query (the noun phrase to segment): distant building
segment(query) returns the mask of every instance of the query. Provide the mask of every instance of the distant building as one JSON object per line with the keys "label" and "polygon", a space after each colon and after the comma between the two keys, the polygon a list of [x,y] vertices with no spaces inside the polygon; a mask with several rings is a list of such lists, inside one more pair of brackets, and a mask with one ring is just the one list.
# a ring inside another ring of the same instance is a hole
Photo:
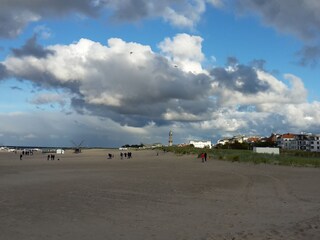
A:
{"label": "distant building", "polygon": [[300,134],[296,134],[295,137],[297,147],[297,151],[298,150],[310,151],[310,143],[312,135],[313,134],[301,133]]}
{"label": "distant building", "polygon": [[230,139],[228,138],[222,138],[224,139],[219,139],[217,142],[217,144],[224,145],[230,142]]}
{"label": "distant building", "polygon": [[188,142],[190,143],[188,144],[192,145],[196,148],[207,148],[211,149],[212,148],[212,144],[211,141],[194,141],[192,140]]}
{"label": "distant building", "polygon": [[297,142],[295,141],[296,139],[296,135],[291,133],[285,133],[287,134],[282,134],[277,140],[277,146],[283,149],[296,150],[297,148]]}
{"label": "distant building", "polygon": [[154,143],[153,145],[152,143],[152,148],[156,148],[163,147],[162,143]]}
{"label": "distant building", "polygon": [[315,134],[317,135],[312,135],[310,138],[310,151],[313,152],[320,152],[320,134]]}
{"label": "distant building", "polygon": [[316,152],[320,152],[320,134],[316,134],[306,133],[294,134],[288,133],[282,135],[278,137],[277,141],[277,145],[282,149],[295,150],[309,151]]}
{"label": "distant building", "polygon": [[243,136],[235,136],[228,138],[224,138],[217,141],[217,144],[221,145],[230,144],[237,143],[235,142],[242,143],[248,143],[254,145],[257,143],[265,143],[270,146],[276,146],[282,149],[293,150],[300,150],[305,151],[320,152],[320,134],[305,133],[303,132],[299,134],[290,133],[280,134],[276,133],[272,133],[270,137],[248,136],[249,137]]}
{"label": "distant building", "polygon": [[64,154],[65,152],[65,150],[61,149],[57,149],[56,152],[56,154]]}
{"label": "distant building", "polygon": [[238,136],[234,136],[231,138],[229,140],[230,143],[243,143],[244,141],[244,139],[245,137],[241,135],[236,135]]}
{"label": "distant building", "polygon": [[255,136],[250,136],[249,138],[248,136],[245,142],[250,143],[256,143],[261,141],[261,137]]}
{"label": "distant building", "polygon": [[280,153],[280,149],[278,148],[261,147],[260,147],[254,147],[253,150],[253,152],[258,153],[270,154],[274,154],[279,155]]}

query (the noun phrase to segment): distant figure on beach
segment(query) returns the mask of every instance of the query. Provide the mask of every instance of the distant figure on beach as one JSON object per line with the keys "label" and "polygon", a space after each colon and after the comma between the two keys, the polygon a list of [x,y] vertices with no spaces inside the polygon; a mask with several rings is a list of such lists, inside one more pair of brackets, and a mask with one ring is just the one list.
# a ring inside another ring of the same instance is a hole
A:
{"label": "distant figure on beach", "polygon": [[49,154],[48,153],[47,160],[50,160],[51,155]]}
{"label": "distant figure on beach", "polygon": [[204,160],[206,163],[207,159],[207,153],[205,151],[204,156]]}
{"label": "distant figure on beach", "polygon": [[204,163],[205,155],[206,154],[202,153],[201,154],[202,163]]}
{"label": "distant figure on beach", "polygon": [[108,159],[112,159],[112,154],[110,153],[108,153]]}
{"label": "distant figure on beach", "polygon": [[123,158],[123,153],[121,151],[120,156],[122,160]]}
{"label": "distant figure on beach", "polygon": [[20,154],[20,160],[22,160],[22,154]]}

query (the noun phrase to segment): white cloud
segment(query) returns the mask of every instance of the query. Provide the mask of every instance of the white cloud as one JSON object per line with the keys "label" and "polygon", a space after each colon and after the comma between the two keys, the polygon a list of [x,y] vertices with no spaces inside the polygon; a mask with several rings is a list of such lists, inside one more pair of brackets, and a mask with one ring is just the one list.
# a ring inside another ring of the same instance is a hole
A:
{"label": "white cloud", "polygon": [[175,65],[181,69],[186,72],[201,73],[206,72],[202,68],[201,63],[204,61],[205,57],[202,51],[202,43],[203,39],[198,36],[193,36],[186,34],[177,34],[173,39],[167,38],[158,45],[164,55],[168,57]]}
{"label": "white cloud", "polygon": [[199,21],[201,15],[205,12],[206,6],[205,1],[203,0],[194,0],[192,1],[185,1],[184,5],[181,5],[178,9],[181,11],[178,11],[171,7],[170,6],[166,7],[166,8],[163,15],[164,19],[168,21],[175,26],[182,27],[193,28]]}
{"label": "white cloud", "polygon": [[207,2],[218,8],[222,7],[223,6],[224,6],[223,0],[207,0]]}
{"label": "white cloud", "polygon": [[57,103],[62,107],[66,105],[67,100],[67,96],[63,95],[64,94],[52,93],[43,93],[35,95],[34,95],[32,99],[29,102],[36,105],[52,104]]}
{"label": "white cloud", "polygon": [[[127,43],[120,39],[113,38],[108,40],[108,45],[104,46],[99,43],[86,39],[82,39],[70,45],[54,45],[47,48],[53,53],[44,58],[37,58],[33,56],[25,56],[21,57],[9,56],[4,63],[9,73],[16,77],[29,80],[45,88],[63,88],[75,95],[74,100],[81,99],[81,101],[72,101],[79,107],[83,107],[99,115],[112,115],[118,119],[124,113],[127,117],[134,118],[143,116],[144,124],[155,118],[159,121],[166,120],[160,116],[168,112],[178,112],[182,115],[189,116],[196,114],[200,115],[205,113],[208,107],[213,107],[211,101],[206,98],[210,90],[210,77],[205,75],[190,74],[183,71],[179,68],[175,68],[173,61],[153,52],[149,46],[131,42]],[[189,38],[190,42],[181,48],[190,48],[189,53],[177,52],[181,61],[200,61],[203,57],[201,50],[201,38],[184,34],[183,38]],[[199,111],[199,104],[204,105],[203,110]],[[195,96],[194,91],[203,93]],[[123,118],[124,124],[129,119]]]}

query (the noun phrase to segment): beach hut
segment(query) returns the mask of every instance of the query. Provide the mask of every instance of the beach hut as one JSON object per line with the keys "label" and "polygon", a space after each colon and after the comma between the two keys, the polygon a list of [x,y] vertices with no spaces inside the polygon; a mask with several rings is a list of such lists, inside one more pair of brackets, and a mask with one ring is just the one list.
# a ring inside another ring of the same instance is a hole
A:
{"label": "beach hut", "polygon": [[56,154],[64,154],[66,152],[62,149],[57,149],[56,152]]}

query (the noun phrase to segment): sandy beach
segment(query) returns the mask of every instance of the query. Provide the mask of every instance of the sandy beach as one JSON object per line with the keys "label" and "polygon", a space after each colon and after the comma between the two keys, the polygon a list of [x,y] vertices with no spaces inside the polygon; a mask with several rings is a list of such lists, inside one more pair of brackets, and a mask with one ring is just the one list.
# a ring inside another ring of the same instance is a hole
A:
{"label": "sandy beach", "polygon": [[[320,240],[320,169],[276,166],[270,165],[256,165],[249,163],[233,163],[210,158],[207,162],[203,163],[193,155],[177,156],[171,153],[156,152],[151,150],[139,151],[132,151],[133,157],[129,159],[120,159],[119,150],[85,150],[80,154],[68,153],[57,156],[55,161],[47,160],[47,154],[36,153],[32,156],[24,156],[22,161],[19,160],[19,154],[0,152],[0,240],[65,240],[69,239],[86,240],[118,240],[122,239],[139,240],[146,239],[165,240],[202,240],[225,239],[236,240],[240,239],[257,240],[271,239],[302,240]],[[113,153],[115,158],[107,160],[107,153]]]}

